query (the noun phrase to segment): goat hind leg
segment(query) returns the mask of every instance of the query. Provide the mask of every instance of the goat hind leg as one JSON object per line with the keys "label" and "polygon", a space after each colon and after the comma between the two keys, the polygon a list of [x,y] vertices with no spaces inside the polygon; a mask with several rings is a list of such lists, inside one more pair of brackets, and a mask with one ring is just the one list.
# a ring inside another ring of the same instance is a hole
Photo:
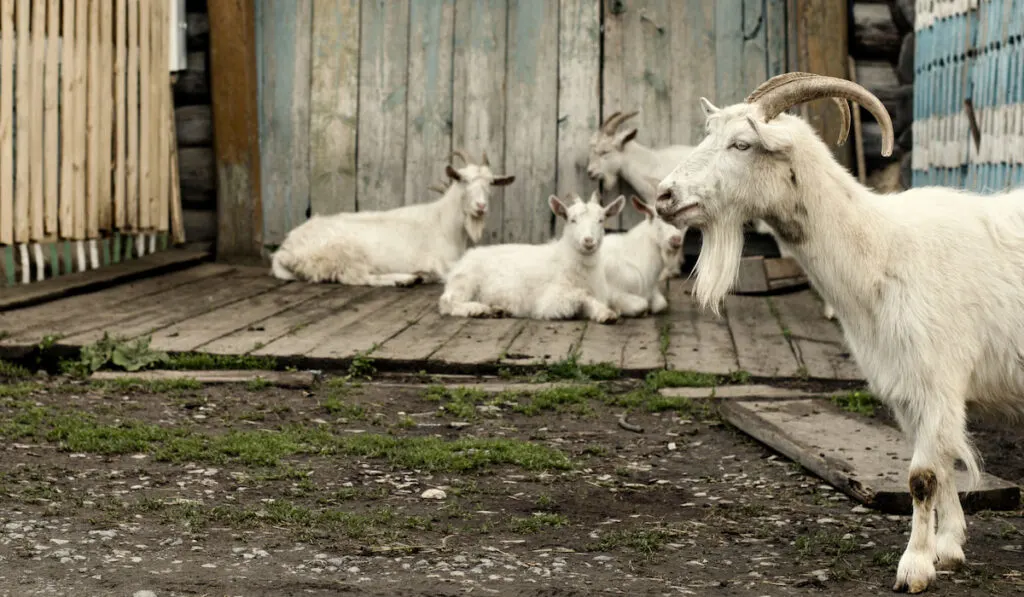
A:
{"label": "goat hind leg", "polygon": [[965,561],[963,546],[966,540],[966,522],[953,475],[953,460],[950,456],[942,468],[940,478],[944,478],[944,482],[940,482],[936,503],[936,510],[938,522],[936,545],[937,568],[945,570],[954,570],[960,567]]}
{"label": "goat hind leg", "polygon": [[[909,435],[913,438],[914,451],[909,470],[909,488],[913,504],[912,526],[909,541],[898,565],[897,576],[893,590],[919,593],[927,589],[936,577],[935,561],[936,553],[935,505],[938,497],[953,480],[947,476],[942,446],[941,433],[946,427],[943,415],[934,411],[919,413],[913,418]],[[912,417],[903,417],[901,422],[908,422]]]}

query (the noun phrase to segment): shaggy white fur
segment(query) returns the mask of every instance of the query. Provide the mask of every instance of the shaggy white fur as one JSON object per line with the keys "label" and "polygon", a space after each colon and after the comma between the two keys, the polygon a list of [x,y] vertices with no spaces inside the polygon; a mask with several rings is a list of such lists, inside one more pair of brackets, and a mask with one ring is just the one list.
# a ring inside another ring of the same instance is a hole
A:
{"label": "shaggy white fur", "polygon": [[625,233],[610,234],[605,237],[601,251],[604,259],[606,276],[611,286],[625,292],[647,298],[649,313],[659,313],[667,309],[668,303],[659,286],[661,282],[678,273],[680,267],[683,233],[656,214],[654,208],[633,195],[630,202],[638,212],[644,214],[645,218]]}

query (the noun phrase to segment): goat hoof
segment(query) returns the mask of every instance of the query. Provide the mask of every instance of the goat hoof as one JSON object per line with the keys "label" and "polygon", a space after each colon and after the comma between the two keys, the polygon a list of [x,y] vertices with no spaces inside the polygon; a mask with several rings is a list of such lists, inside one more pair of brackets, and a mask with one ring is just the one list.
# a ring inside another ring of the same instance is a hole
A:
{"label": "goat hoof", "polygon": [[907,551],[901,558],[898,568],[896,581],[893,587],[894,591],[915,594],[925,591],[934,580],[936,576],[936,571],[931,557],[928,553],[911,552]]}
{"label": "goat hoof", "polygon": [[965,556],[962,547],[957,543],[955,539],[947,539],[943,536],[939,536],[937,542],[937,557],[936,568],[941,570],[952,571],[960,569],[965,563]]}

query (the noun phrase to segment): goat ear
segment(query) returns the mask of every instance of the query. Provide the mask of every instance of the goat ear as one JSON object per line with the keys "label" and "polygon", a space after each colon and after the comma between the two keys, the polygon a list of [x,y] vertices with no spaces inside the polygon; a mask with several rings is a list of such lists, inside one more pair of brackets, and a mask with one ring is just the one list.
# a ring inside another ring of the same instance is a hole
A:
{"label": "goat ear", "polygon": [[505,186],[511,184],[515,179],[515,175],[508,175],[506,176],[497,176],[493,179],[492,184],[494,186]]}
{"label": "goat ear", "polygon": [[625,195],[619,195],[614,201],[604,208],[605,214],[608,218],[617,216],[621,212],[625,205]]}
{"label": "goat ear", "polygon": [[548,200],[550,208],[555,215],[565,219],[567,218],[567,209],[557,196],[551,195]]}
{"label": "goat ear", "polygon": [[618,148],[621,150],[625,145],[627,143],[635,138],[638,133],[638,129],[634,127],[622,133],[617,141]]}
{"label": "goat ear", "polygon": [[453,166],[449,164],[450,165],[446,165],[445,171],[447,175],[452,179],[458,181],[462,181],[462,176],[458,172]]}
{"label": "goat ear", "polygon": [[630,200],[635,210],[640,213],[644,214],[647,219],[652,219],[654,215],[652,209],[644,202],[640,198],[635,195],[631,195]]}
{"label": "goat ear", "polygon": [[704,113],[705,117],[718,113],[721,110],[715,106],[706,98],[702,96],[700,100],[701,107]]}
{"label": "goat ear", "polygon": [[748,116],[747,121],[757,136],[761,144],[766,151],[774,153],[787,151],[792,145],[788,135],[781,132],[775,127],[758,122],[753,118]]}

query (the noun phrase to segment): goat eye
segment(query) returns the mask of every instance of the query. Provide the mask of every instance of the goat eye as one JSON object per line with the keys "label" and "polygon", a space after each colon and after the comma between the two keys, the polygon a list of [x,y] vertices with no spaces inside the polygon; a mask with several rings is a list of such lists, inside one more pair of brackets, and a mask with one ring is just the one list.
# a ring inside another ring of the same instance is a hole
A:
{"label": "goat eye", "polygon": [[741,141],[737,141],[733,143],[732,147],[740,151],[745,151],[750,148],[750,144]]}

